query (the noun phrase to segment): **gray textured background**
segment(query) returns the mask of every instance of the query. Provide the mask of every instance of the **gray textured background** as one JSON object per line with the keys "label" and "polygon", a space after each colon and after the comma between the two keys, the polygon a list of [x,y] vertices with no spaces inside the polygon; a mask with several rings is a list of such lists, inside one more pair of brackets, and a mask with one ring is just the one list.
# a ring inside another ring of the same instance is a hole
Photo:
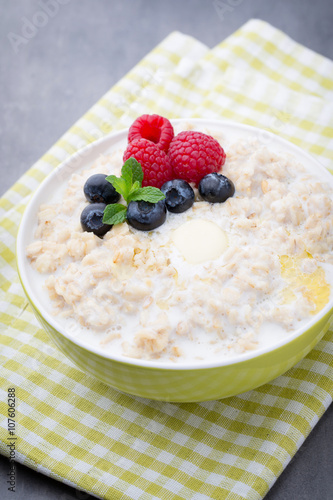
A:
{"label": "gray textured background", "polygon": [[[0,18],[0,194],[10,187],[72,124],[151,49],[174,29],[195,37],[212,47],[237,29],[249,19],[255,17],[268,21],[304,45],[333,59],[333,0],[308,1],[304,0],[224,0],[224,4],[234,6],[222,20],[218,17],[212,0],[63,0],[56,15],[35,33],[28,43],[19,45],[16,54],[8,38],[10,32],[20,35],[26,17],[30,22],[46,0],[0,0],[1,13]],[[331,406],[267,496],[265,500],[333,500],[333,410]],[[90,497],[22,466],[17,465],[17,484],[15,493],[7,491],[6,478],[9,467],[7,459],[0,456],[0,499],[51,500],[86,500]]]}

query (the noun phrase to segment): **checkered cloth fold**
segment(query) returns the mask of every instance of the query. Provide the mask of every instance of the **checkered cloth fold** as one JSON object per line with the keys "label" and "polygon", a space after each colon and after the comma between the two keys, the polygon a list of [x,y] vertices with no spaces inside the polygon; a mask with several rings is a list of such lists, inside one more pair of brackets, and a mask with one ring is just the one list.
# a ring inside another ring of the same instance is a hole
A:
{"label": "checkered cloth fold", "polygon": [[298,365],[270,383],[252,391],[225,400],[188,404],[154,402],[122,394],[83,373],[56,349],[34,318],[18,280],[15,263],[15,239],[20,218],[31,194],[47,174],[78,149],[111,131],[129,126],[139,114],[153,112],[169,117],[224,118],[261,127],[286,138],[309,152],[330,169],[333,165],[333,62],[305,48],[271,26],[259,20],[252,20],[212,50],[190,37],[173,32],[117,84],[86,114],[5,194],[0,203],[0,392],[0,452],[8,456],[8,388],[16,388],[16,460],[45,474],[102,498],[113,500],[120,499],[246,499],[257,500],[264,496],[332,401],[333,387],[333,340],[331,331]]}

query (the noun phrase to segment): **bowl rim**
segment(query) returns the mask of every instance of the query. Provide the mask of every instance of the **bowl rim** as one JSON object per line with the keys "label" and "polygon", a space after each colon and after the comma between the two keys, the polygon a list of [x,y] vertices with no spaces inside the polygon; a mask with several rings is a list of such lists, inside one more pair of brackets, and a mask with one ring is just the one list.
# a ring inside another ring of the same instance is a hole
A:
{"label": "bowl rim", "polygon": [[[156,360],[144,360],[105,352],[102,347],[90,345],[72,334],[66,332],[64,327],[57,322],[55,317],[45,310],[39,302],[27,278],[26,267],[30,265],[25,254],[25,249],[23,243],[25,227],[30,218],[30,214],[36,202],[46,186],[58,175],[60,170],[65,170],[73,162],[73,158],[87,155],[95,149],[114,138],[120,140],[125,139],[128,132],[128,127],[118,131],[114,131],[82,148],[58,165],[42,182],[32,195],[25,209],[19,225],[16,241],[16,258],[18,274],[23,289],[29,301],[51,328],[67,340],[72,342],[78,347],[108,360],[123,364],[144,368],[163,370],[196,370],[214,368],[237,364],[257,358],[287,346],[295,341],[318,323],[329,313],[333,314],[333,296],[322,310],[304,325],[274,344],[218,360],[199,360],[183,363],[179,362],[174,363]],[[307,160],[312,162],[333,186],[333,176],[316,158],[289,141],[265,129],[227,120],[199,118],[182,118],[169,120],[174,124],[191,122],[209,126],[224,126],[236,128],[252,133],[256,132],[292,150],[292,154],[304,156]],[[79,170],[83,167],[78,163],[75,169]]]}

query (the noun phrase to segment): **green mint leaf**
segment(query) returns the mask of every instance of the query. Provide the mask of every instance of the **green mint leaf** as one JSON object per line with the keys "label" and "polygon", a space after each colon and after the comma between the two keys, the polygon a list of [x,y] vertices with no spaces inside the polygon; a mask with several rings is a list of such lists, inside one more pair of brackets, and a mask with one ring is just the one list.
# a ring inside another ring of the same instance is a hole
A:
{"label": "green mint leaf", "polygon": [[140,164],[135,158],[131,157],[124,164],[121,171],[122,174],[120,178],[115,176],[116,175],[111,175],[106,178],[108,182],[110,182],[118,193],[122,195],[126,202],[129,202],[129,197],[132,192],[137,190],[137,189],[141,188],[143,177],[143,173],[142,168]]}
{"label": "green mint leaf", "polygon": [[126,219],[127,211],[127,207],[121,204],[110,204],[105,207],[103,217],[103,223],[107,224],[114,225],[124,222]]}
{"label": "green mint leaf", "polygon": [[127,194],[128,193],[129,193],[131,189],[133,182],[133,176],[132,161],[131,163],[132,158],[131,158],[125,162],[122,168],[121,172],[122,176],[121,177],[124,181],[126,185]]}
{"label": "green mint leaf", "polygon": [[[141,187],[144,175],[140,164],[134,157],[130,157],[124,164],[121,171],[121,178],[113,175],[106,177],[107,181],[111,183],[117,192],[122,195],[126,203],[136,200],[142,200],[155,203],[166,197],[159,189],[150,186],[143,188]],[[106,224],[113,225],[121,223],[125,221],[127,216],[127,207],[122,204],[110,204],[105,207],[103,218],[103,222]]]}
{"label": "green mint leaf", "polygon": [[131,199],[131,195],[139,189],[141,188],[140,183],[137,181],[135,181],[132,186],[130,191],[129,194],[128,198]]}
{"label": "green mint leaf", "polygon": [[131,181],[131,185],[137,181],[139,183],[139,187],[141,187],[143,179],[144,174],[143,173],[141,165],[134,157],[130,157],[124,164],[122,168],[122,176],[128,178],[130,174],[131,175],[130,179]]}
{"label": "green mint leaf", "polygon": [[133,192],[129,195],[129,201],[139,201],[141,200],[146,201],[152,203],[156,203],[161,200],[165,199],[165,196],[160,189],[151,186],[147,186],[147,187],[140,188]]}
{"label": "green mint leaf", "polygon": [[130,190],[130,186],[128,187],[126,180],[122,177],[119,178],[114,175],[109,175],[111,176],[106,177],[106,180],[111,183],[117,192],[124,197],[125,200],[127,200],[128,194]]}

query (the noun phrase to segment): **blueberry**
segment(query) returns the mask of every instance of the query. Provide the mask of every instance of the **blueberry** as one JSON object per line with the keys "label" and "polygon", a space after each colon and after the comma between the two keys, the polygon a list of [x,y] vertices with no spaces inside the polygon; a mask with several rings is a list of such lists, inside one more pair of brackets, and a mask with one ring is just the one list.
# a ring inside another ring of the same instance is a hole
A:
{"label": "blueberry", "polygon": [[194,192],[191,186],[185,181],[181,179],[176,179],[165,182],[162,186],[161,190],[166,196],[165,200],[166,206],[169,211],[173,213],[181,213],[189,209],[193,205],[194,201]]}
{"label": "blueberry", "polygon": [[89,202],[96,203],[102,203],[109,204],[116,203],[120,200],[120,195],[115,189],[111,183],[106,180],[107,175],[103,174],[95,174],[88,178],[84,186],[84,193],[86,198]]}
{"label": "blueberry", "polygon": [[104,210],[106,206],[104,203],[91,203],[85,207],[81,214],[81,225],[83,230],[88,232],[92,232],[96,235],[100,237],[104,236],[112,227],[112,225],[104,224],[103,219]]}
{"label": "blueberry", "polygon": [[203,177],[200,182],[198,187],[200,195],[204,200],[212,203],[225,202],[228,198],[233,196],[235,192],[235,187],[232,181],[225,176],[220,174],[214,173],[210,173]]}
{"label": "blueberry", "polygon": [[152,203],[144,201],[132,201],[128,204],[127,213],[127,220],[130,225],[135,228],[139,230],[145,231],[149,231],[158,227],[164,223],[166,219],[166,207],[165,200],[162,200],[156,203]]}

